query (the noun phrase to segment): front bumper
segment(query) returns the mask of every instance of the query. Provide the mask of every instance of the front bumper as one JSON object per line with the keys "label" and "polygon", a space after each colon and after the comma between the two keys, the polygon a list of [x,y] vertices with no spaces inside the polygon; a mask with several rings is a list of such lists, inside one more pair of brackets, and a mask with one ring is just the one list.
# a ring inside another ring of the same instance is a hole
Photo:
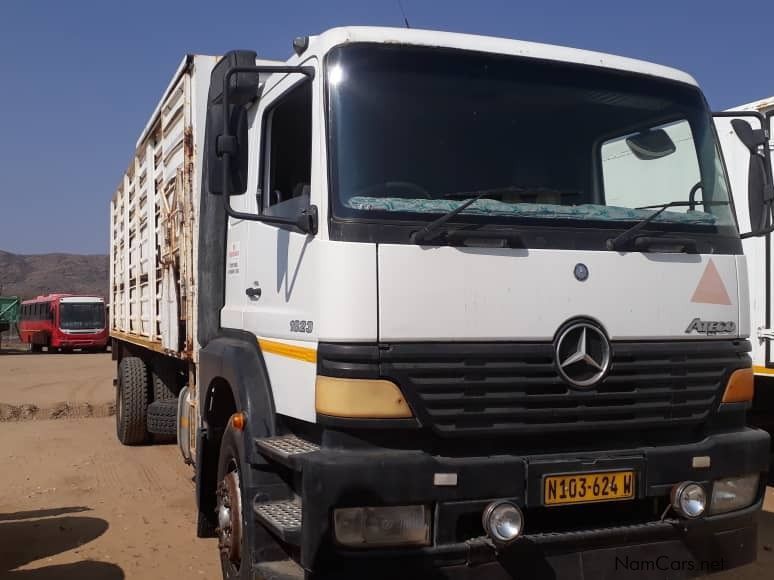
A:
{"label": "front bumper", "polygon": [[484,540],[475,540],[462,544],[412,551],[368,553],[341,563],[333,571],[313,576],[317,579],[362,578],[365,570],[371,579],[385,578],[451,580],[511,580],[515,578],[565,580],[600,579],[666,579],[687,578],[734,568],[755,561],[757,544],[757,529],[754,515],[760,507],[759,503],[731,517],[717,521],[705,520],[700,526],[685,529],[672,521],[586,531],[579,534],[572,533],[525,537],[512,546],[498,552],[490,543]]}
{"label": "front bumper", "polygon": [[103,348],[107,345],[108,339],[106,335],[102,337],[97,337],[81,338],[77,335],[66,335],[59,339],[56,344],[52,345],[62,348],[71,348],[75,349],[82,348]]}
{"label": "front bumper", "polygon": [[[303,518],[301,564],[320,578],[370,577],[477,579],[524,578],[647,578],[684,577],[731,568],[753,561],[756,553],[756,516],[765,488],[762,482],[755,505],[744,510],[689,522],[663,522],[656,518],[623,526],[615,524],[559,530],[536,530],[534,523],[548,515],[542,505],[541,481],[544,474],[623,469],[634,469],[637,473],[636,501],[642,504],[664,500],[675,483],[686,480],[702,482],[710,489],[713,479],[768,471],[768,434],[752,428],[713,435],[695,443],[602,452],[520,456],[442,457],[418,451],[326,450],[311,454],[303,461]],[[334,543],[330,512],[336,507],[428,504],[434,507],[433,545],[418,549],[362,550],[343,549]],[[473,532],[485,505],[495,499],[510,499],[525,509],[525,536],[500,552],[479,533],[464,537],[468,530]],[[440,486],[433,484],[436,473],[457,473],[457,486]],[[694,468],[692,459],[697,456],[710,456],[710,468]],[[634,505],[623,501],[617,505],[622,516]],[[554,522],[561,511],[567,508],[549,508]]]}

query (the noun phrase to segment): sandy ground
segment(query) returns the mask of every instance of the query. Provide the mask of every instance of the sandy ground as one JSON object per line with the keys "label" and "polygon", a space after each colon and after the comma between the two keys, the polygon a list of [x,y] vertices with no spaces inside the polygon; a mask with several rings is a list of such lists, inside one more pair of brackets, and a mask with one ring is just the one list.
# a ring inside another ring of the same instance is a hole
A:
{"label": "sandy ground", "polygon": [[97,416],[108,416],[113,412],[114,392],[112,381],[114,374],[114,365],[109,354],[90,354],[82,353],[58,354],[0,351],[0,420],[20,418],[51,418]]}
{"label": "sandy ground", "polygon": [[[53,355],[0,354],[0,408],[37,407],[36,415],[0,417],[0,580],[48,580],[61,579],[96,580],[194,578],[220,579],[216,540],[195,538],[195,503],[191,468],[183,464],[175,445],[127,448],[116,442],[113,418],[60,413],[52,416],[43,410],[60,408],[66,401],[71,409],[99,409],[113,400],[113,365],[109,355],[85,354]],[[774,577],[774,488],[769,488],[760,526],[758,563],[712,577],[721,580],[750,580]]]}
{"label": "sandy ground", "polygon": [[[196,539],[193,470],[184,464],[175,445],[127,448],[116,440],[114,418],[106,416],[112,412],[114,364],[108,354],[22,354],[0,353],[0,467],[0,579],[37,580],[60,579],[97,580],[190,578],[220,579],[216,540]],[[12,409],[28,410],[28,414],[13,415]]]}
{"label": "sandy ground", "polygon": [[220,575],[216,541],[196,539],[194,488],[191,480],[192,470],[182,462],[175,445],[134,448],[123,447],[116,441],[113,418],[94,418],[11,422],[0,423],[0,462],[4,474],[0,491],[0,578],[42,580],[52,578],[71,578],[80,580],[165,579],[177,577],[218,579]]}

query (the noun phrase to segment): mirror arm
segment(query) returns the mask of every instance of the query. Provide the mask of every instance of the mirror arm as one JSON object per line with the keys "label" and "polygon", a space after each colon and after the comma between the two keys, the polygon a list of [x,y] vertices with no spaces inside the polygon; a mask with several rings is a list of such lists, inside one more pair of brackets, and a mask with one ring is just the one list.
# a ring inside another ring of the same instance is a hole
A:
{"label": "mirror arm", "polygon": [[293,228],[302,233],[316,235],[318,230],[318,213],[317,206],[313,205],[301,212],[297,218],[289,218],[244,212],[237,211],[232,208],[228,196],[223,197],[225,213],[231,218],[236,219],[266,223],[272,225]]}
{"label": "mirror arm", "polygon": [[760,237],[768,234],[774,232],[774,224],[765,229],[758,232],[747,232],[739,235],[741,239],[747,239],[751,238]]}

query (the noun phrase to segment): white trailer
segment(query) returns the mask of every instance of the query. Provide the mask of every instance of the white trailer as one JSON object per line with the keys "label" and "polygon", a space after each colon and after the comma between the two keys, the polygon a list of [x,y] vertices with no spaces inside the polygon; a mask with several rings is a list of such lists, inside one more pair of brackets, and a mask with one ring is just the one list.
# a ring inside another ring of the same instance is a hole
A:
{"label": "white trailer", "polygon": [[[176,434],[183,458],[195,468],[199,535],[217,535],[224,578],[502,578],[548,571],[554,576],[614,577],[616,561],[662,556],[714,569],[740,565],[755,559],[755,516],[761,505],[770,442],[766,433],[744,426],[752,392],[747,271],[726,173],[704,97],[691,76],[670,68],[610,55],[504,39],[407,29],[341,28],[293,41],[294,55],[282,64],[259,60],[251,51],[185,57],[144,130],[111,204],[111,333],[117,369],[117,434],[124,444],[144,444]],[[770,211],[763,202],[748,204],[755,217]],[[750,183],[751,200],[762,196],[763,184]]]}
{"label": "white trailer", "polygon": [[[189,54],[184,57],[137,141],[135,152],[113,196],[110,206],[110,292],[109,327],[114,346],[113,359],[120,360],[129,352],[154,352],[153,356],[145,355],[150,374],[147,399],[135,400],[137,417],[148,413],[148,426],[142,420],[134,427],[126,425],[119,435],[124,443],[133,444],[174,435],[176,430],[177,398],[183,386],[196,384],[195,370],[198,357],[196,333],[198,235],[204,130],[210,75],[219,58],[214,56]],[[190,436],[186,429],[180,441]]]}

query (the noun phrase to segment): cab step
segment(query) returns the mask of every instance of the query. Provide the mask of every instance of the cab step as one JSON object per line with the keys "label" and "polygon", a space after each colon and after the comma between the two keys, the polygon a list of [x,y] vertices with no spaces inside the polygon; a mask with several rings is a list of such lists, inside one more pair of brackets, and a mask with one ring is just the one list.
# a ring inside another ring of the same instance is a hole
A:
{"label": "cab step", "polygon": [[253,502],[253,508],[256,518],[273,533],[286,543],[300,545],[302,524],[302,506],[299,499],[267,502]]}
{"label": "cab step", "polygon": [[257,451],[266,457],[282,464],[295,470],[300,470],[300,463],[298,460],[301,456],[319,451],[320,447],[315,443],[303,439],[293,434],[264,438],[256,438],[254,442]]}

